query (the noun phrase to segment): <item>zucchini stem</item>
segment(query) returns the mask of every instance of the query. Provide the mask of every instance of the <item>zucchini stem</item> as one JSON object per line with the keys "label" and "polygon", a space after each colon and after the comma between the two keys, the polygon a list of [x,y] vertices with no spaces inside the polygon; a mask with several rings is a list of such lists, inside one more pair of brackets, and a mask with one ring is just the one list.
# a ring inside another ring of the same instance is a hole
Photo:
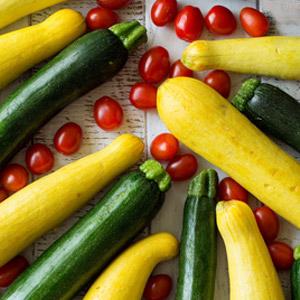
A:
{"label": "zucchini stem", "polygon": [[294,249],[294,258],[295,260],[299,260],[300,258],[300,245],[298,246]]}

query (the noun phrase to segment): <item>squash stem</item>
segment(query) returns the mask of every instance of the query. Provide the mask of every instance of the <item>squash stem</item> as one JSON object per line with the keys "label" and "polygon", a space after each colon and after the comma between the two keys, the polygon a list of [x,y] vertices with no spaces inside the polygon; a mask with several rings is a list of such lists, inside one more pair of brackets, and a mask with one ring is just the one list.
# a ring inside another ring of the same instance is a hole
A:
{"label": "squash stem", "polygon": [[122,42],[125,48],[129,51],[130,51],[147,41],[147,33],[145,27],[141,25],[138,21],[131,21],[129,22],[125,22],[117,24],[109,28],[109,30],[113,32]]}
{"label": "squash stem", "polygon": [[239,111],[244,112],[246,108],[248,101],[252,99],[257,88],[261,83],[262,82],[258,79],[254,78],[250,78],[244,82],[232,101],[232,103]]}
{"label": "squash stem", "polygon": [[300,258],[300,245],[298,246],[294,249],[294,258],[295,260],[299,260]]}

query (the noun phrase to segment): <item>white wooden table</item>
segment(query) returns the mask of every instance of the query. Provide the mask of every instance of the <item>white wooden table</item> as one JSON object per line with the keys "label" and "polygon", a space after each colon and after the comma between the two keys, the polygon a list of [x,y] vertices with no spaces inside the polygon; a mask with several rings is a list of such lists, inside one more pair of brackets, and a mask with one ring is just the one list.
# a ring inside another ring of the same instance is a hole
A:
{"label": "white wooden table", "polygon": [[[131,132],[143,138],[147,147],[158,133],[167,131],[159,119],[155,110],[146,112],[135,109],[128,100],[129,90],[134,83],[141,80],[138,76],[137,67],[138,60],[146,47],[161,45],[169,49],[172,61],[179,58],[182,50],[187,44],[177,38],[171,26],[159,29],[154,26],[149,18],[149,11],[154,0],[134,0],[128,8],[119,11],[123,20],[137,19],[146,25],[148,30],[149,40],[148,44],[132,54],[126,66],[121,73],[111,81],[94,90],[66,108],[34,136],[31,143],[40,142],[45,143],[52,148],[56,160],[55,169],[72,161],[100,149],[120,133]],[[188,4],[199,6],[204,15],[213,5],[220,4],[229,7],[237,16],[241,8],[245,6],[258,7],[268,15],[272,21],[271,35],[300,35],[300,0],[179,0],[181,7]],[[167,196],[164,206],[145,234],[152,232],[168,231],[180,238],[182,215],[187,183],[175,183]],[[125,112],[125,121],[121,128],[113,132],[104,132],[97,127],[94,121],[92,111],[93,103],[103,95],[109,95],[119,100]],[[71,157],[65,157],[54,150],[52,140],[57,128],[69,121],[74,121],[81,125],[84,132],[83,144],[79,152]],[[79,10],[85,15],[89,9],[95,6],[96,0],[71,0],[28,17],[1,31],[3,32],[37,23],[46,18],[46,16],[63,7],[69,7]],[[63,224],[63,225],[44,236],[24,253],[31,262],[38,256],[57,238],[93,205],[92,202]],[[223,242],[219,239],[218,252],[218,265],[215,300],[225,300],[229,299],[226,255]],[[294,246],[300,243],[300,233],[285,221],[281,219],[281,229],[279,239],[285,241]],[[300,87],[299,82],[290,82],[271,79],[264,79],[278,85],[296,98],[300,100]],[[162,264],[154,271],[158,273],[163,272],[172,276],[175,283],[177,276],[177,260]],[[289,272],[279,272],[286,294],[286,298],[290,300],[289,287]],[[27,72],[22,78],[0,93],[0,101],[25,78],[30,76],[31,72]],[[236,91],[246,76],[231,74],[233,86],[232,95]],[[14,161],[24,164],[24,149],[15,157]],[[199,156],[199,165],[201,169],[212,166]],[[237,32],[229,37],[241,37],[246,36],[239,26]],[[213,39],[217,38],[205,30],[201,38]],[[282,145],[286,150],[296,157],[298,153]],[[226,175],[219,170],[220,179]],[[198,73],[198,77],[203,79],[204,73]],[[174,290],[169,299],[175,299]],[[189,151],[183,147],[181,151]],[[255,198],[251,202],[256,205]],[[145,156],[149,156],[148,151]],[[76,298],[81,299],[80,295]]]}

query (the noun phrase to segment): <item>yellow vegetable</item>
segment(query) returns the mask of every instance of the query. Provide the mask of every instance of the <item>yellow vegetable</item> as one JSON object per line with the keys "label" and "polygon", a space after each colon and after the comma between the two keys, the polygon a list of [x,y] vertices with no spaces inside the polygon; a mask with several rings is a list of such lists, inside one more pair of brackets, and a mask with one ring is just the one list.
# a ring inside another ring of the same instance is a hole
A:
{"label": "yellow vegetable", "polygon": [[225,99],[207,85],[198,80],[190,78],[179,77],[165,81],[158,90],[157,104],[159,113],[161,118],[171,132],[185,145],[221,169],[232,177],[255,196],[291,223],[300,228],[300,166],[298,162],[282,150],[257,128]]}
{"label": "yellow vegetable", "polygon": [[168,233],[158,233],[142,240],[132,246],[119,256],[100,276],[85,295],[84,300],[141,300],[147,280],[154,268],[160,262],[174,258],[178,253],[178,243],[175,237]]}
{"label": "yellow vegetable", "polygon": [[260,233],[252,211],[249,206],[241,201],[232,200],[234,201],[222,201],[217,204],[217,225],[226,247],[228,262],[230,282],[230,300],[284,300],[284,297],[278,276],[265,243]]}
{"label": "yellow vegetable", "polygon": [[133,165],[141,158],[144,146],[142,141],[133,135],[125,134],[117,138],[109,145],[100,151],[87,156],[60,169],[34,182],[13,195],[0,204],[0,267],[28,246],[34,241],[49,230],[54,228],[67,218],[94,196],[113,179]]}
{"label": "yellow vegetable", "polygon": [[17,78],[24,72],[40,62],[54,55],[84,33],[86,29],[85,20],[81,14],[71,9],[63,9],[54,14],[41,23],[40,24],[28,27],[12,32],[6,34],[0,35],[0,89],[4,87]]}
{"label": "yellow vegetable", "polygon": [[54,5],[63,2],[67,0],[0,0],[0,29],[18,20],[19,19],[32,13]]}
{"label": "yellow vegetable", "polygon": [[264,75],[276,77],[284,79],[296,80],[300,80],[300,57],[299,53],[300,45],[300,37],[275,36],[271,37],[250,38],[234,39],[229,39],[213,41],[200,40],[192,43],[185,49],[182,58],[183,63],[189,68],[196,71],[212,69],[221,69],[240,73]]}

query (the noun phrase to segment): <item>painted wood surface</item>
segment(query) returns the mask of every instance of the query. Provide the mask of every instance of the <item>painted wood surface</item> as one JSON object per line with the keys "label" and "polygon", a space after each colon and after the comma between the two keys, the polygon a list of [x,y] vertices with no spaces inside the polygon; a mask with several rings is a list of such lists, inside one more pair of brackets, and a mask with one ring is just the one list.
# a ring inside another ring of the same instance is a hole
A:
{"label": "painted wood surface", "polygon": [[[148,146],[157,134],[166,131],[164,126],[158,117],[156,111],[143,112],[132,107],[129,102],[128,97],[130,86],[140,80],[137,71],[137,63],[145,48],[143,46],[131,55],[129,61],[123,71],[111,81],[94,90],[69,106],[53,119],[35,135],[31,143],[40,142],[45,143],[51,147],[55,154],[56,161],[55,169],[72,161],[101,148],[108,143],[121,132],[132,132],[143,138]],[[180,6],[187,4],[200,6],[204,15],[212,5],[221,4],[229,7],[237,16],[241,8],[245,6],[258,7],[266,13],[272,21],[272,34],[291,35],[300,35],[300,0],[294,0],[216,0],[209,1],[199,0],[180,0]],[[133,0],[133,4],[119,12],[123,20],[137,19],[148,27],[149,39],[147,47],[158,45],[164,46],[169,50],[172,61],[178,59],[182,51],[187,44],[177,39],[171,25],[158,30],[149,19],[150,8],[154,0]],[[165,205],[150,227],[146,232],[170,231],[180,239],[183,208],[187,183],[176,183],[167,196]],[[92,113],[93,103],[104,94],[117,98],[124,109],[125,115],[125,122],[118,131],[110,132],[104,132],[95,125]],[[74,121],[82,126],[84,133],[83,146],[77,154],[71,157],[66,157],[54,151],[52,138],[59,127],[69,121]],[[50,14],[63,7],[69,7],[79,10],[85,15],[89,9],[95,6],[95,0],[70,0],[63,4],[58,5],[23,19],[7,28],[2,32],[22,27],[28,24],[35,24],[43,20]],[[91,203],[77,213],[61,226],[44,236],[24,253],[32,261],[37,257],[56,239],[93,205],[93,200]],[[219,237],[218,250],[218,265],[215,300],[225,300],[229,299],[226,253],[223,243]],[[300,235],[297,230],[285,221],[281,219],[281,230],[279,239],[294,245],[300,243]],[[286,91],[300,100],[300,87],[299,82],[288,82],[265,78],[264,80],[280,85]],[[161,265],[154,271],[158,273],[163,272],[172,276],[175,283],[177,276],[177,261],[176,260]],[[286,293],[286,298],[290,300],[289,289],[289,272],[281,272],[280,276]],[[233,86],[232,91],[233,95],[246,76],[231,74]],[[4,91],[0,92],[0,99],[4,98],[8,93],[20,83],[22,79],[20,79]],[[15,161],[19,162],[24,164],[24,149],[16,156]],[[200,169],[211,166],[208,162],[199,157],[199,163]],[[240,27],[232,37],[247,37]],[[278,142],[286,150],[299,159],[299,154]],[[216,39],[205,30],[201,38],[210,39]],[[196,74],[198,78],[203,78],[205,72]],[[221,179],[226,175],[218,170]],[[30,76],[32,70],[22,77],[24,78]],[[175,299],[174,290],[169,299]],[[252,199],[252,204],[257,206],[257,201]],[[189,149],[182,148],[182,152],[189,152]],[[144,154],[149,157],[149,152]],[[75,299],[81,299],[80,295]]]}

